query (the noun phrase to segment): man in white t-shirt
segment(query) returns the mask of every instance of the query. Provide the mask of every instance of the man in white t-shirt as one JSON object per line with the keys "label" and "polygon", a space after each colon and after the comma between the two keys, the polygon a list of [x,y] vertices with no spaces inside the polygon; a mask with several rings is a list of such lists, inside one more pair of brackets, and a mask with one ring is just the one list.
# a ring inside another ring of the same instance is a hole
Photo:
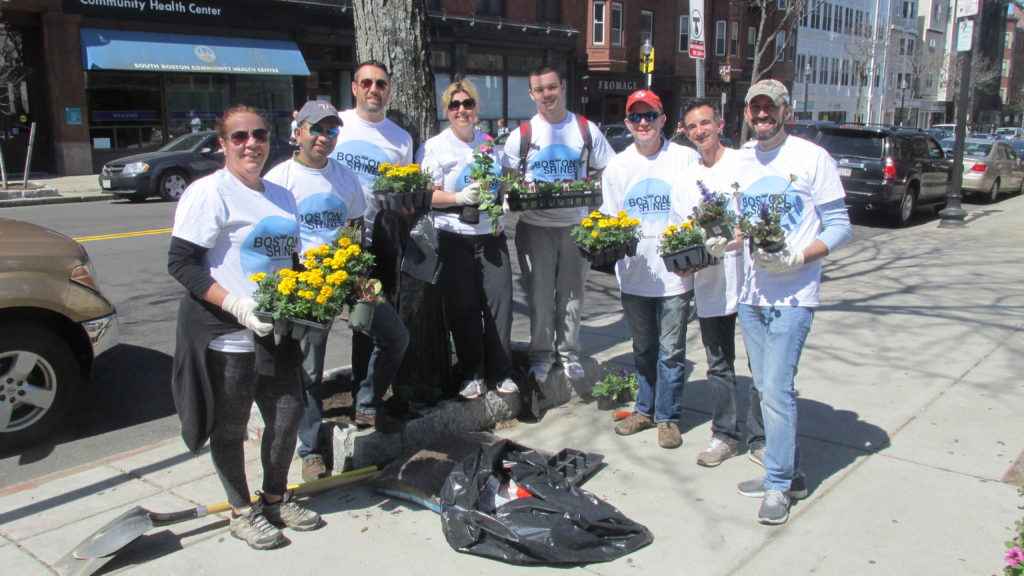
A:
{"label": "man in white t-shirt", "polygon": [[[283,162],[267,173],[266,179],[287,188],[296,198],[303,252],[335,241],[340,230],[347,225],[360,225],[365,203],[358,177],[349,169],[330,158],[342,126],[336,110],[329,102],[309,100],[298,113],[293,137],[300,148],[292,158]],[[385,302],[376,307],[371,326],[365,331],[374,346],[367,377],[360,382],[355,401],[355,424],[360,427],[374,426],[383,431],[394,431],[398,425],[381,411],[383,397],[398,371],[408,340],[408,332],[389,303]],[[303,461],[302,472],[304,480],[311,481],[327,473],[319,436],[322,419],[322,379],[327,341],[326,336],[305,336],[301,342],[303,357],[303,377],[307,398],[303,419],[300,423],[298,452]]]}
{"label": "man in white t-shirt", "polygon": [[[660,98],[651,90],[638,90],[627,98],[625,123],[633,137],[633,144],[611,159],[602,176],[603,203],[600,209],[602,213],[616,215],[623,212],[640,221],[641,238],[635,255],[616,262],[616,275],[620,288],[621,303],[632,337],[638,391],[634,412],[615,426],[616,433],[627,436],[657,426],[659,445],[663,448],[675,448],[683,444],[678,424],[682,409],[682,395],[686,377],[685,341],[687,320],[693,294],[693,278],[678,276],[667,269],[659,251],[661,240],[670,223],[673,202],[683,198],[672,190],[681,183],[680,172],[687,173],[698,160],[698,156],[692,149],[671,143],[661,133],[667,120]],[[692,204],[680,209],[689,213]]]}
{"label": "man in white t-shirt", "polygon": [[[517,222],[515,241],[521,274],[525,282],[531,333],[529,348],[530,380],[543,383],[556,360],[560,360],[566,375],[574,381],[585,377],[580,360],[580,327],[585,277],[588,266],[571,237],[569,232],[587,214],[585,207],[525,211]],[[558,71],[547,65],[530,72],[530,93],[538,112],[529,122],[531,136],[525,159],[521,150],[522,126],[510,134],[505,144],[502,165],[506,175],[521,175],[528,181],[551,181],[578,180],[588,176],[588,170],[602,170],[615,153],[594,123],[586,122],[589,137],[585,140],[577,116],[566,109],[565,84]]]}
{"label": "man in white t-shirt", "polygon": [[[713,467],[738,453],[739,433],[736,402],[735,351],[735,332],[739,293],[743,277],[743,239],[737,236],[730,242],[720,236],[707,239],[707,249],[720,263],[697,271],[694,277],[694,289],[701,335],[707,358],[707,379],[712,401],[712,438],[696,460],[700,466]],[[684,188],[687,202],[673,202],[673,206],[700,203],[704,194],[734,195],[742,152],[722,146],[720,137],[724,124],[714,100],[707,99],[692,100],[685,108],[680,124],[687,138],[695,144],[701,156],[701,161],[688,176]],[[764,433],[758,397],[752,388],[752,397],[747,418],[747,441],[752,461],[762,463],[764,448]],[[677,217],[683,222],[693,214],[677,212]],[[737,201],[734,197],[728,210],[736,214]]]}
{"label": "man in white t-shirt", "polygon": [[[380,205],[373,193],[373,186],[378,176],[378,167],[384,163],[404,165],[412,163],[414,158],[413,142],[411,135],[385,116],[391,91],[390,77],[386,66],[379,61],[371,60],[358,64],[350,87],[356,103],[355,108],[341,112],[339,116],[344,124],[331,157],[355,172],[361,182],[366,208],[364,215],[365,243],[377,259],[375,274],[383,283],[385,295],[393,299],[399,279],[393,277],[392,254],[385,254],[386,250],[373,246],[373,235]],[[367,377],[373,346],[371,340],[360,332],[354,332],[352,344],[352,373],[354,382],[361,382]]]}
{"label": "man in white t-shirt", "polygon": [[797,394],[794,381],[799,361],[818,303],[821,261],[850,238],[851,229],[844,201],[845,194],[834,161],[825,150],[801,138],[787,138],[783,125],[792,115],[788,90],[777,80],[762,80],[751,86],[746,95],[744,115],[758,145],[743,151],[748,161],[739,170],[741,211],[756,218],[762,207],[781,208],[786,245],[776,253],[752,246],[739,301],[738,320],[743,334],[754,385],[760,397],[765,433],[764,476],[738,484],[738,491],[745,496],[763,498],[757,519],[764,524],[783,524],[788,518],[791,499],[807,496],[797,437]]}
{"label": "man in white t-shirt", "polygon": [[373,185],[378,176],[378,168],[382,163],[411,164],[415,155],[411,135],[385,116],[391,91],[389,74],[385,65],[376,61],[368,61],[358,65],[351,88],[356,104],[355,108],[341,112],[340,116],[345,128],[340,135],[331,157],[345,165],[358,175],[366,202],[365,225],[368,240],[371,244],[375,219],[380,206],[373,194]]}

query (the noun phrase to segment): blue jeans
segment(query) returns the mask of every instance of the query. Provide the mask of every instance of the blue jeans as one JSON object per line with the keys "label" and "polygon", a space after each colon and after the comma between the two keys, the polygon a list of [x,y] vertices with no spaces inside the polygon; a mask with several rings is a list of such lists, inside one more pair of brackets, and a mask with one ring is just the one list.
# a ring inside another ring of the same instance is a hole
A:
{"label": "blue jeans", "polygon": [[797,393],[794,382],[801,353],[813,321],[814,309],[806,307],[772,306],[754,306],[740,304],[738,318],[748,355],[754,385],[760,397],[766,442],[765,463],[765,488],[783,491],[789,490],[792,480],[802,474],[797,434]]}
{"label": "blue jeans", "polygon": [[[720,440],[733,443],[740,439],[736,408],[735,341],[736,313],[723,316],[699,318],[702,342],[705,348],[708,368],[706,374],[712,402],[712,435]],[[764,435],[759,398],[754,388],[750,387],[750,400],[746,422],[748,445],[764,444]]]}
{"label": "blue jeans", "polygon": [[692,293],[665,297],[645,297],[622,293],[621,302],[633,339],[634,360],[638,383],[638,393],[634,411],[650,417],[656,422],[677,422],[681,416],[682,396],[686,375],[685,348],[686,324]]}
{"label": "blue jeans", "polygon": [[370,327],[365,333],[373,341],[373,347],[366,373],[365,379],[360,382],[355,401],[356,411],[367,414],[375,414],[382,406],[385,393],[394,380],[400,368],[409,340],[409,334],[397,312],[388,302],[384,302],[375,307]]}

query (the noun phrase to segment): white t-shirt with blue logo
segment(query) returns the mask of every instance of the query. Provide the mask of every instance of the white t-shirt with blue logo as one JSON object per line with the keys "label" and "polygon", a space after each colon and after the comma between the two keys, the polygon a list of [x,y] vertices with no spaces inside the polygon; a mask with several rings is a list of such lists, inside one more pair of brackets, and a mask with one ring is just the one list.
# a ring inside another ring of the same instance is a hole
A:
{"label": "white t-shirt with blue logo", "polygon": [[[624,210],[631,218],[640,219],[642,237],[635,256],[619,260],[616,265],[616,274],[622,293],[646,297],[659,297],[679,295],[693,289],[693,279],[680,277],[667,269],[658,249],[664,232],[672,220],[673,202],[684,197],[678,188],[682,183],[680,171],[687,174],[700,159],[693,149],[674,144],[666,140],[659,151],[652,157],[642,156],[633,144],[610,160],[602,176],[603,203],[599,211],[613,216]],[[687,214],[693,209],[691,204],[678,209]]]}
{"label": "white t-shirt with blue logo", "polygon": [[[718,264],[697,271],[694,277],[694,289],[698,316],[702,318],[718,317],[736,313],[743,277],[744,249],[727,251]],[[673,201],[674,223],[683,223],[692,216],[692,208],[702,200],[702,194],[698,181],[711,193],[725,194],[733,197],[729,210],[735,213],[739,204],[733,184],[739,182],[738,174],[742,152],[725,147],[723,155],[713,167],[707,167],[701,162],[683,175],[686,183],[681,187],[685,198],[679,202]]]}
{"label": "white t-shirt with blue logo", "polygon": [[[589,168],[598,170],[606,167],[616,154],[594,122],[587,122],[593,147],[588,159],[585,153],[581,164],[581,155],[585,144],[575,114],[568,112],[565,120],[557,124],[551,124],[538,114],[531,118],[531,142],[528,150],[524,178],[528,181],[560,182],[566,180],[580,180],[587,176]],[[518,219],[523,222],[539,226],[559,227],[578,224],[586,214],[586,208],[559,208],[555,209],[525,211]],[[517,129],[510,134],[505,144],[502,165],[506,168],[516,170],[520,169],[520,154],[521,130]]]}
{"label": "white t-shirt with blue logo", "polygon": [[[442,187],[444,190],[458,192],[471,183],[470,176],[470,165],[473,161],[473,152],[482,144],[491,141],[490,137],[474,129],[474,140],[468,143],[461,140],[450,129],[446,129],[425,142],[418,160],[423,169],[431,173],[434,184]],[[459,213],[433,211],[434,224],[437,229],[462,234],[475,235],[490,234],[491,228],[490,219],[481,211],[479,224],[469,224],[459,221]],[[495,176],[501,176],[501,164],[493,153]],[[492,193],[497,193],[501,182],[494,180],[491,187]],[[504,226],[502,216],[500,226]]]}
{"label": "white t-shirt with blue logo", "polygon": [[345,226],[348,220],[360,217],[364,214],[366,206],[360,183],[357,175],[340,163],[330,158],[324,168],[319,169],[306,166],[294,159],[281,163],[266,174],[265,179],[290,190],[296,200],[302,240],[300,254],[306,250],[331,243],[336,239],[338,231]]}
{"label": "white t-shirt with blue logo", "polygon": [[380,205],[373,196],[373,184],[378,175],[378,168],[383,163],[405,165],[413,162],[414,153],[411,135],[387,118],[379,122],[370,122],[361,118],[354,108],[338,113],[343,122],[336,146],[331,157],[345,165],[358,176],[362,187],[366,204],[365,219],[368,238],[373,229],[373,222]]}
{"label": "white t-shirt with blue logo", "polygon": [[[787,137],[782,145],[768,152],[762,151],[759,146],[743,151],[743,164],[737,171],[742,178],[740,208],[746,213],[756,214],[760,206],[768,203],[781,207],[787,211],[781,223],[786,232],[786,243],[794,249],[803,250],[815,240],[821,228],[821,223],[814,206],[844,198],[845,194],[834,160],[824,149],[803,139]],[[744,284],[740,297],[740,303],[759,306],[794,306],[815,307],[819,305],[819,288],[821,260],[782,273],[772,272],[759,267],[748,259]]]}
{"label": "white t-shirt with blue logo", "polygon": [[[203,262],[216,282],[238,297],[252,297],[257,284],[249,279],[257,272],[271,273],[292,265],[291,254],[300,248],[299,225],[296,218],[296,203],[290,191],[264,179],[264,193],[248,188],[225,168],[192,183],[186,190],[176,208],[172,235],[207,249]],[[210,345],[216,349],[233,352],[252,352],[252,331],[242,330],[225,336]]]}

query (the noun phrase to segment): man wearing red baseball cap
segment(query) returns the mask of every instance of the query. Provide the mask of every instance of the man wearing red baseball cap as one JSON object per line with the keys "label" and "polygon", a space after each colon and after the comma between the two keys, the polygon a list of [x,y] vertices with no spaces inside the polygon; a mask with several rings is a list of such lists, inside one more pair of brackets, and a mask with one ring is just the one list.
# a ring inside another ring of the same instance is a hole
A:
{"label": "man wearing red baseball cap", "polygon": [[[634,362],[639,386],[634,412],[614,427],[619,435],[629,435],[657,427],[659,445],[664,448],[675,448],[683,444],[677,422],[681,415],[683,389],[686,377],[685,349],[686,325],[693,292],[693,275],[683,278],[668,270],[659,253],[660,239],[670,223],[673,197],[683,198],[681,194],[673,194],[673,188],[683,181],[679,176],[700,159],[695,151],[669,142],[662,134],[666,121],[661,100],[655,92],[639,89],[627,98],[625,123],[633,137],[633,143],[610,161],[602,177],[603,197],[601,212],[609,214],[627,213],[628,218],[640,220],[642,236],[635,255],[618,261],[616,267],[621,303],[633,337]],[[693,208],[686,205],[676,210],[687,214]]]}

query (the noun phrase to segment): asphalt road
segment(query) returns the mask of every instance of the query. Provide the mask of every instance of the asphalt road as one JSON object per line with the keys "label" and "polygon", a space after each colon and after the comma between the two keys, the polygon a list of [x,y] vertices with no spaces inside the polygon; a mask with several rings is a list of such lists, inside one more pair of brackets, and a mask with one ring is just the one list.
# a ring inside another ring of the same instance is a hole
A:
{"label": "asphalt road", "polygon": [[[166,253],[175,205],[151,199],[140,204],[118,201],[2,208],[0,216],[41,224],[80,240],[94,261],[102,290],[115,302],[120,318],[120,344],[97,361],[92,380],[80,391],[66,425],[53,438],[20,453],[0,456],[0,488],[72,468],[178,436],[179,429],[169,385],[177,306],[183,289],[166,273]],[[614,277],[593,272],[588,279],[588,309],[602,309],[602,305],[616,305],[618,295]],[[340,322],[331,334],[326,367],[348,365],[350,333]],[[516,316],[512,339],[522,342],[528,339],[524,300],[517,281],[514,294]],[[854,242],[886,232],[891,228],[871,218],[855,218]],[[933,226],[937,221],[932,209],[921,209],[912,226]],[[508,220],[510,250],[515,263],[513,238],[514,218]],[[966,204],[969,211],[978,207]]]}

